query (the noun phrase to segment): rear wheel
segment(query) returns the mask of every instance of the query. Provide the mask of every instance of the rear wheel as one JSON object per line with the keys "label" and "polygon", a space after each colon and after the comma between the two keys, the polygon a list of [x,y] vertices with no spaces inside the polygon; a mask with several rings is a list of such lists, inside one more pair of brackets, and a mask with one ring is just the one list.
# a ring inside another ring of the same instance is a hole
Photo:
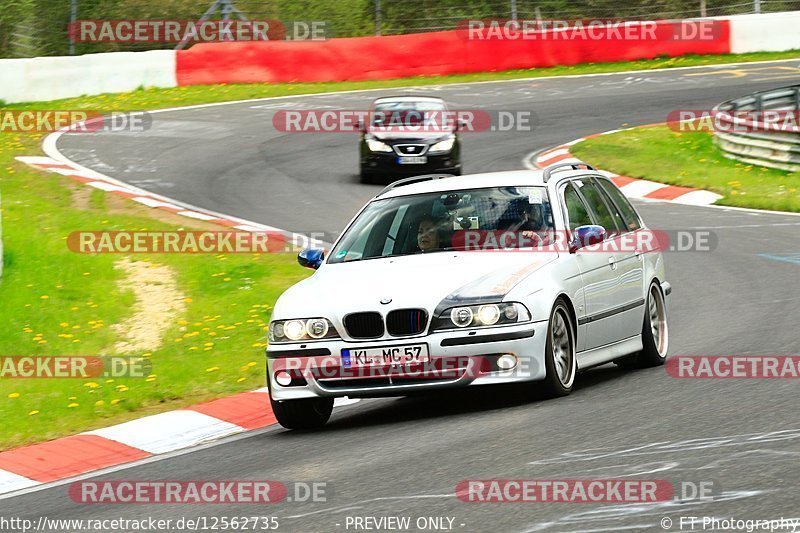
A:
{"label": "rear wheel", "polygon": [[563,300],[559,298],[554,305],[549,319],[545,358],[546,374],[544,382],[545,389],[549,396],[565,396],[571,393],[576,373],[575,338],[571,312]]}
{"label": "rear wheel", "polygon": [[655,282],[650,285],[646,302],[646,310],[642,330],[642,338],[643,348],[641,352],[617,362],[618,366],[633,368],[653,367],[663,365],[667,356],[669,340],[669,334],[665,298],[659,285]]}
{"label": "rear wheel", "polygon": [[331,416],[334,401],[333,398],[314,398],[293,400],[275,401],[270,397],[272,410],[281,426],[288,429],[314,429],[319,428],[325,425]]}

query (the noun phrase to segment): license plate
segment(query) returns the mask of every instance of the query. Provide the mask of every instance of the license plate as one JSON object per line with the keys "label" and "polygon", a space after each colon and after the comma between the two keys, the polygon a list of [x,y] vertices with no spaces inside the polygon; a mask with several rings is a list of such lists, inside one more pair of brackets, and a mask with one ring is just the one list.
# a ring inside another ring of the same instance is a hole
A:
{"label": "license plate", "polygon": [[398,156],[398,164],[423,164],[427,163],[427,156]]}
{"label": "license plate", "polygon": [[345,368],[360,368],[378,366],[400,366],[428,362],[429,358],[428,348],[426,344],[411,345],[373,348],[353,349],[343,349],[341,354],[342,366]]}

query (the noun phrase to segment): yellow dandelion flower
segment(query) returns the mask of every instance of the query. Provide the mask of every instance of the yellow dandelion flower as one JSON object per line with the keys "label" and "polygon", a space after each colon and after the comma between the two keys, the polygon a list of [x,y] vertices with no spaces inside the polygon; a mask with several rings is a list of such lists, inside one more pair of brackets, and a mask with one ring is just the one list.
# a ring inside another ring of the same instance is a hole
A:
{"label": "yellow dandelion flower", "polygon": [[31,416],[38,415],[40,411],[38,410],[33,410],[28,413],[28,416]]}
{"label": "yellow dandelion flower", "polygon": [[13,393],[8,394],[8,398],[15,399],[13,398],[18,398],[20,397],[20,393],[15,392]]}
{"label": "yellow dandelion flower", "polygon": [[67,405],[68,408],[74,408],[79,406],[79,404],[74,402]]}
{"label": "yellow dandelion flower", "polygon": [[105,402],[103,400],[99,400],[95,402],[95,406],[104,406]]}
{"label": "yellow dandelion flower", "polygon": [[214,372],[219,370],[219,367],[215,366],[213,367],[209,367],[211,368],[206,369],[206,372]]}

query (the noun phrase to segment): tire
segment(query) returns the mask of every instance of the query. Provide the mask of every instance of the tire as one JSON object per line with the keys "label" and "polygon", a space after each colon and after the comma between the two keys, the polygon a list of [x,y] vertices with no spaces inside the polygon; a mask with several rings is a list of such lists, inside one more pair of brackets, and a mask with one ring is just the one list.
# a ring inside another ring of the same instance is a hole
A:
{"label": "tire", "polygon": [[287,429],[300,430],[316,429],[324,426],[330,418],[332,412],[334,400],[333,398],[314,398],[294,400],[278,401],[273,400],[270,395],[271,408],[276,418],[280,425]]}
{"label": "tire", "polygon": [[376,174],[362,167],[360,171],[360,182],[363,184],[376,184],[377,178]]}
{"label": "tire", "polygon": [[544,382],[545,393],[551,397],[559,397],[571,394],[576,374],[576,341],[572,315],[564,300],[559,298],[552,309],[548,325],[545,358],[546,376]]}
{"label": "tire", "polygon": [[645,304],[645,313],[642,330],[642,336],[643,350],[630,357],[617,361],[618,366],[625,368],[643,368],[659,366],[665,364],[669,343],[669,334],[667,318],[666,302],[662,291],[658,283],[652,282],[649,288]]}

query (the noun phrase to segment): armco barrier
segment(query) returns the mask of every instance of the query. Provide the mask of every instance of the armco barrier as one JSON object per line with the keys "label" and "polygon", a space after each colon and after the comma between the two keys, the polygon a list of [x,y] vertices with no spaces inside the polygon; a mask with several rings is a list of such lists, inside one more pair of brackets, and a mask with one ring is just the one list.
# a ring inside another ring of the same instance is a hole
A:
{"label": "armco barrier", "polygon": [[655,24],[654,38],[631,40],[613,36],[602,40],[566,40],[560,32],[553,31],[534,40],[512,39],[469,40],[464,30],[380,37],[344,38],[313,42],[247,42],[198,44],[189,49],[177,53],[177,85],[225,83],[290,82],[313,82],[386,79],[411,76],[426,76],[536,68],[594,62],[611,62],[690,54],[721,54],[730,52],[730,30],[727,20],[715,20],[714,39],[702,40],[676,40],[682,28],[697,23],[691,21],[659,22]]}
{"label": "armco barrier", "polygon": [[743,15],[727,17],[731,28],[731,53],[743,53],[793,50],[800,49],[800,11],[752,15]]}
{"label": "armco barrier", "polygon": [[[788,117],[797,117],[800,112],[800,85],[759,92],[721,103],[714,110],[715,119],[719,126],[715,128],[715,141],[726,157],[751,164],[791,171],[800,171],[800,127],[795,126],[787,128],[782,118]],[[778,111],[791,113],[778,115],[770,122],[769,114],[761,115],[765,111]],[[766,120],[755,123],[753,118],[762,117]],[[748,112],[743,116],[737,116],[736,112]]]}
{"label": "armco barrier", "polygon": [[46,57],[19,59],[0,59],[0,98],[8,103],[49,100],[86,95],[132,91],[140,87],[175,87],[175,52],[170,50],[140,52],[122,52],[84,55],[71,57]]}

